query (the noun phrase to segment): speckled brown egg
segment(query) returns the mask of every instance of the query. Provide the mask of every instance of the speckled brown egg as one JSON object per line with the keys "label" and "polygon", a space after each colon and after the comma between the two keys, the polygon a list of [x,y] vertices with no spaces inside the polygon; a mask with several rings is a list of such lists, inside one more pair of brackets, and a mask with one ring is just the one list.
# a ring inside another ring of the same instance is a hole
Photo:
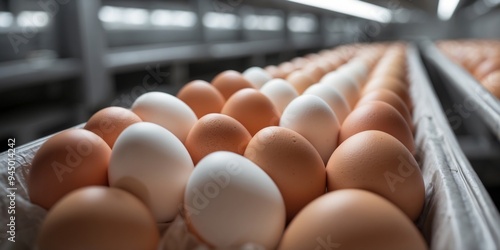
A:
{"label": "speckled brown egg", "polygon": [[310,142],[295,131],[281,127],[269,127],[263,129],[256,134],[249,143],[245,151],[244,156],[254,162],[260,167],[271,177],[278,187],[282,195],[285,202],[287,221],[291,220],[303,207],[316,198],[325,193],[326,179],[325,166],[319,154]]}
{"label": "speckled brown egg", "polygon": [[257,90],[253,89],[242,89],[229,98],[223,108],[221,113],[232,117],[239,121],[250,133],[253,136],[260,130],[265,127],[278,125],[280,116],[272,102],[263,94]]}
{"label": "speckled brown egg", "polygon": [[423,208],[425,196],[425,188],[423,178],[418,164],[411,153],[402,143],[392,136],[386,133],[379,131],[372,130],[359,133],[349,138],[340,145],[332,155],[327,164],[327,183],[329,191],[344,189],[354,188],[367,190],[378,194],[386,198],[400,208],[410,219],[415,220],[418,218]]}
{"label": "speckled brown egg", "polygon": [[178,92],[177,97],[188,105],[194,112],[198,118],[200,118],[207,114],[212,113],[219,113],[221,110],[225,102],[224,96],[212,85],[205,81],[199,80],[194,80],[187,84]]}
{"label": "speckled brown egg", "polygon": [[250,134],[243,125],[233,118],[223,114],[208,114],[199,119],[195,124],[189,133],[185,143],[185,145],[195,165],[204,157],[210,153],[218,151],[228,151],[243,155],[247,145],[251,138]]}
{"label": "speckled brown egg", "polygon": [[246,88],[254,88],[254,86],[244,78],[242,74],[236,71],[232,70],[228,70],[218,74],[212,81],[211,83],[223,96],[226,100],[230,98],[230,96],[239,90]]}
{"label": "speckled brown egg", "polygon": [[109,107],[101,110],[94,114],[88,121],[85,125],[84,128],[96,134],[100,137],[107,143],[110,148],[113,148],[115,142],[119,135],[124,129],[133,124],[142,121],[139,116],[138,116],[130,110],[124,108],[118,107]]}

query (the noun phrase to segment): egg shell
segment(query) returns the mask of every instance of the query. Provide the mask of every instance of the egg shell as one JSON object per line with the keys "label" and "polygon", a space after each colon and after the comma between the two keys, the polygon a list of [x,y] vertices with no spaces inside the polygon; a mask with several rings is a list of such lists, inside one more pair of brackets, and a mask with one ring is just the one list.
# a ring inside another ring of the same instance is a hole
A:
{"label": "egg shell", "polygon": [[281,72],[282,72],[284,80],[287,76],[297,69],[292,63],[288,62],[282,62],[278,67]]}
{"label": "egg shell", "polygon": [[322,77],[326,74],[323,69],[322,69],[317,65],[313,63],[314,64],[309,64],[302,69],[302,72],[308,76],[316,83],[320,81]]}
{"label": "egg shell", "polygon": [[427,249],[425,241],[416,227],[399,209],[385,199],[375,194],[361,190],[350,189],[331,192],[320,197],[309,204],[301,211],[287,228],[280,243],[279,250],[298,249],[373,249],[396,250],[404,249],[419,250]]}
{"label": "egg shell", "polygon": [[299,95],[303,93],[308,87],[315,83],[313,79],[306,74],[305,72],[301,71],[295,71],[293,72],[287,76],[286,80],[293,86]]}
{"label": "egg shell", "polygon": [[220,151],[209,154],[198,163],[187,184],[184,199],[184,207],[188,223],[198,236],[210,245],[216,248],[237,248],[246,243],[254,243],[262,246],[266,249],[274,249],[277,245],[284,229],[285,223],[285,204],[277,186],[265,172],[251,161],[240,155],[230,152]]}
{"label": "egg shell", "polygon": [[225,100],[221,93],[212,85],[205,81],[199,80],[194,80],[185,85],[182,89],[178,92],[177,97],[191,108],[198,118],[200,118],[207,114],[212,113],[219,113],[221,110],[225,102]]}
{"label": "egg shell", "polygon": [[301,57],[296,57],[290,61],[294,66],[296,69],[300,69],[306,66],[310,61],[311,60]]}
{"label": "egg shell", "polygon": [[149,122],[157,124],[165,128],[171,132],[180,140],[184,142],[191,128],[197,120],[197,116],[196,115],[187,104],[175,97],[169,94],[160,92],[150,92],[142,95],[136,99],[132,106],[131,110],[141,118],[145,122]]}
{"label": "egg shell", "polygon": [[319,153],[325,164],[337,146],[337,141],[339,133],[340,124],[335,115],[326,102],[314,95],[302,95],[293,100],[285,109],[280,120],[280,126],[296,131],[307,139],[316,149]]}
{"label": "egg shell", "polygon": [[365,86],[362,93],[364,95],[372,91],[380,89],[386,89],[391,91],[398,95],[405,103],[410,111],[412,109],[413,105],[408,91],[408,87],[404,83],[397,79],[389,76],[379,77],[370,79]]}
{"label": "egg shell", "polygon": [[152,212],[154,217],[157,222],[167,222],[173,220],[181,207],[184,189],[188,179],[194,167],[193,163],[188,152],[182,143],[174,134],[160,126],[152,123],[144,122],[140,122],[132,125],[125,129],[118,138],[112,153],[108,174],[110,186],[120,188],[133,194],[144,202]]}
{"label": "egg shell", "polygon": [[423,178],[418,164],[410,152],[402,143],[392,136],[386,133],[379,131],[372,130],[362,132],[354,135],[342,143],[332,155],[326,166],[328,191],[343,189],[355,188],[367,190],[378,194],[386,198],[397,206],[412,220],[416,220],[419,216],[423,208],[425,197],[425,188]]}
{"label": "egg shell", "polygon": [[259,92],[264,94],[274,105],[279,113],[281,114],[289,103],[298,96],[297,91],[290,84],[290,83],[285,80],[281,79],[274,79],[263,85]]}
{"label": "egg shell", "polygon": [[254,89],[242,89],[229,98],[223,108],[221,113],[232,117],[239,121],[250,133],[252,136],[261,129],[268,126],[274,126],[278,125],[280,115],[273,104],[265,95]]}
{"label": "egg shell", "polygon": [[368,93],[361,98],[358,102],[356,106],[357,107],[372,101],[382,101],[390,105],[399,111],[399,112],[403,117],[406,121],[410,128],[414,128],[413,127],[412,117],[408,108],[402,99],[393,92],[389,90],[383,89],[378,89],[380,90],[375,90]]}
{"label": "egg shell", "polygon": [[243,77],[252,84],[255,88],[260,89],[264,84],[272,79],[272,76],[263,69],[259,67],[251,67],[246,70],[242,73]]}
{"label": "egg shell", "polygon": [[342,125],[339,134],[339,144],[343,142],[352,136],[360,132],[368,130],[377,130],[385,132],[393,136],[403,143],[407,147],[410,152],[414,153],[415,149],[413,135],[410,128],[405,120],[395,108],[385,102],[377,101],[372,101],[360,106],[351,112]]}
{"label": "egg shell", "polygon": [[489,91],[497,98],[500,99],[500,70],[489,74],[482,80],[482,85]]}
{"label": "egg shell", "polygon": [[349,105],[343,96],[333,87],[329,85],[325,84],[314,84],[307,89],[302,95],[314,95],[319,97],[328,104],[331,109],[335,114],[340,124],[342,124],[345,119],[351,111]]}
{"label": "egg shell", "polygon": [[45,218],[38,234],[37,249],[42,250],[90,249],[97,250],[120,249],[135,249],[152,250],[157,249],[159,238],[159,233],[151,213],[143,203],[132,195],[124,191],[113,188],[92,186],[78,189],[70,193],[58,202],[49,212]]}
{"label": "egg shell", "polygon": [[228,151],[243,155],[244,152],[248,143],[252,137],[243,125],[233,118],[229,116],[221,114],[208,114],[200,119],[192,128],[186,140],[185,144],[186,148],[190,154],[195,165],[204,157],[212,152],[221,151]]}
{"label": "egg shell", "polygon": [[115,142],[120,133],[127,127],[135,123],[142,121],[139,116],[127,109],[119,107],[108,107],[99,111],[92,116],[87,122],[83,128],[94,133],[103,139],[107,143],[110,148],[113,148]]}
{"label": "egg shell", "polygon": [[322,78],[320,83],[327,84],[335,88],[338,92],[342,94],[342,95],[348,103],[350,108],[353,109],[360,96],[360,90],[357,84],[351,80],[353,79],[343,74],[336,71],[332,72],[327,74]]}
{"label": "egg shell", "polygon": [[66,194],[76,189],[87,186],[95,185],[108,186],[108,180],[107,173],[111,152],[111,150],[104,140],[95,134],[85,129],[70,129],[61,132],[49,138],[40,148],[33,159],[28,182],[29,195],[31,202],[44,208],[49,209]]}
{"label": "egg shell", "polygon": [[475,69],[473,73],[476,78],[480,80],[481,80],[489,74],[495,71],[500,70],[500,59],[496,58],[488,58],[479,64]]}
{"label": "egg shell", "polygon": [[245,151],[244,156],[256,164],[261,168],[271,177],[278,187],[283,197],[285,203],[287,219],[288,222],[306,205],[316,198],[325,193],[326,181],[326,177],[325,166],[321,157],[309,141],[295,131],[281,127],[269,127],[263,129],[256,134],[249,143]]}
{"label": "egg shell", "polygon": [[270,74],[272,78],[278,78],[282,79],[286,77],[285,76],[283,73],[277,66],[273,65],[269,65],[264,68],[268,74]]}
{"label": "egg shell", "polygon": [[226,100],[230,98],[234,93],[242,89],[247,88],[255,88],[249,81],[244,78],[242,74],[236,71],[232,70],[228,70],[218,74],[212,81],[211,83],[223,96]]}

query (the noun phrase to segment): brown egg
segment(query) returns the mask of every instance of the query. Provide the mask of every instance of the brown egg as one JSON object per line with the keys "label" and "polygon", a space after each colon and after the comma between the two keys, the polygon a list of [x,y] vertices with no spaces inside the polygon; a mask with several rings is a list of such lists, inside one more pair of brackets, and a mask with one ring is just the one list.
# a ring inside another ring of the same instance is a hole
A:
{"label": "brown egg", "polygon": [[221,112],[223,114],[229,115],[237,120],[249,131],[252,136],[256,134],[260,130],[265,127],[278,125],[280,116],[272,102],[263,94],[257,90],[253,89],[242,89],[234,94],[232,97],[227,100]]}
{"label": "brown egg", "polygon": [[339,143],[342,143],[350,137],[360,132],[368,130],[377,130],[385,132],[393,136],[402,142],[407,147],[410,152],[414,153],[415,151],[413,136],[410,128],[400,113],[393,107],[385,102],[377,101],[372,101],[360,106],[351,112],[347,117],[341,127],[339,135]]}
{"label": "brown egg", "polygon": [[413,126],[412,117],[408,108],[401,98],[391,91],[384,89],[378,89],[380,90],[375,90],[368,93],[361,98],[358,102],[356,107],[358,107],[369,102],[374,101],[381,101],[385,102],[389,104],[400,112],[400,113],[406,121],[410,128],[414,127]]}
{"label": "brown egg", "polygon": [[396,78],[392,77],[384,76],[386,77],[378,77],[370,79],[366,84],[363,90],[363,95],[364,95],[371,91],[379,89],[386,89],[392,91],[400,97],[404,101],[407,106],[409,110],[412,110],[412,104],[410,95],[408,91],[407,85],[406,85]]}
{"label": "brown egg", "polygon": [[223,95],[212,85],[205,81],[199,80],[194,80],[187,84],[178,92],[177,97],[188,105],[194,112],[198,118],[200,118],[207,114],[212,113],[219,113],[221,110],[225,102]]}
{"label": "brown egg", "polygon": [[291,73],[296,70],[295,66],[292,63],[288,62],[283,62],[278,66],[281,71],[283,74],[284,79]]}
{"label": "brown egg", "polygon": [[246,88],[254,88],[253,85],[244,78],[241,73],[233,70],[228,70],[218,74],[211,82],[214,87],[221,93],[226,100],[233,94],[239,90]]}
{"label": "brown egg", "polygon": [[243,125],[233,118],[223,114],[208,114],[199,119],[190,131],[186,140],[185,145],[195,165],[204,157],[210,153],[218,151],[228,151],[243,155],[243,154],[248,143],[252,137]]}
{"label": "brown egg", "polygon": [[325,167],[323,161],[317,151],[309,141],[295,131],[281,127],[269,127],[263,129],[256,134],[249,143],[244,156],[254,162],[260,167],[271,177],[278,187],[282,195],[285,202],[288,223],[303,207],[316,198],[325,193],[326,179]]}
{"label": "brown egg", "polygon": [[159,233],[155,222],[151,213],[145,205],[133,195],[119,189],[93,186],[76,190],[67,195],[50,210],[42,224],[38,237],[37,244],[39,250],[91,249],[95,250],[122,249],[135,249],[152,250],[157,249],[159,240]]}
{"label": "brown egg", "polygon": [[291,74],[287,76],[286,80],[296,89],[300,96],[307,88],[315,83],[315,81],[303,71],[295,71],[291,73]]}
{"label": "brown egg", "polygon": [[500,70],[500,59],[496,58],[489,58],[480,63],[475,69],[473,74],[477,79],[481,80],[486,76],[492,72],[499,70]]}
{"label": "brown egg", "polygon": [[426,243],[419,231],[411,221],[395,206],[382,197],[367,191],[352,189],[347,189],[328,193],[315,200],[305,207],[288,226],[279,245],[278,250],[301,249],[372,249],[399,250],[403,249],[422,250],[427,249]]}
{"label": "brown egg", "polygon": [[394,65],[396,64],[393,63],[379,63],[375,69],[371,74],[370,76],[370,80],[373,79],[384,77],[391,77],[396,79],[402,83],[404,84],[406,81],[406,74],[405,69]]}
{"label": "brown egg", "polygon": [[343,142],[334,152],[328,162],[326,167],[327,175],[328,191],[353,188],[364,189],[378,194],[388,199],[400,208],[407,214],[410,219],[415,220],[419,217],[423,207],[425,196],[425,188],[423,178],[418,164],[408,149],[398,140],[389,134],[380,131],[372,130],[368,130],[354,135]]}
{"label": "brown egg", "polygon": [[46,209],[50,209],[59,199],[68,193],[78,188],[93,185],[100,185],[104,186],[108,185],[108,179],[107,172],[111,154],[111,150],[104,140],[95,134],[84,129],[70,129],[61,132],[48,139],[40,148],[37,152],[33,160],[28,183],[29,194],[31,202],[40,206]]}
{"label": "brown egg", "polygon": [[135,113],[130,110],[124,108],[118,107],[109,107],[101,110],[94,114],[88,121],[85,125],[84,128],[96,134],[100,137],[107,143],[110,148],[113,148],[115,142],[119,135],[124,129],[133,124],[142,121]]}
{"label": "brown egg", "polygon": [[500,71],[496,71],[492,73],[491,73],[485,77],[482,81],[482,85],[489,91],[497,98],[500,99]]}
{"label": "brown egg", "polygon": [[468,56],[463,58],[462,63],[465,69],[466,69],[470,72],[473,72],[485,59],[486,58],[482,55],[478,54],[477,55],[472,53]]}
{"label": "brown egg", "polygon": [[310,61],[311,60],[301,57],[297,57],[293,59],[290,62],[294,65],[295,69],[300,69],[306,66]]}
{"label": "brown egg", "polygon": [[279,78],[284,79],[285,77],[284,73],[276,66],[272,65],[270,65],[264,68],[266,72],[268,72],[272,77],[273,78]]}
{"label": "brown egg", "polygon": [[316,83],[320,81],[321,79],[325,74],[325,72],[318,66],[314,64],[310,64],[308,65],[302,69],[302,72],[308,76]]}

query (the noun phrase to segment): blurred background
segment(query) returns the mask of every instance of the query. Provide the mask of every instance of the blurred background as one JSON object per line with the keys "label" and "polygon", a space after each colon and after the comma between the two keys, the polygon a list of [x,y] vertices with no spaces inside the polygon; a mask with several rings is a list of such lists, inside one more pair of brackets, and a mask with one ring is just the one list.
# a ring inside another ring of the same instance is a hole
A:
{"label": "blurred background", "polygon": [[[373,0],[367,1],[345,0],[186,0],[0,0],[0,141],[16,137],[16,144],[20,145],[86,121],[94,112],[108,105],[129,107],[136,98],[147,91],[162,91],[174,94],[186,83],[194,79],[211,80],[217,73],[229,69],[243,71],[252,66],[266,66],[342,44],[397,40],[417,41],[468,38],[500,38],[500,0]],[[480,120],[473,118],[454,128],[463,149],[495,200],[499,200],[500,175],[497,166],[500,161],[499,144]],[[438,93],[446,110],[453,108],[453,100]],[[442,80],[438,74],[429,69],[433,82],[438,85]],[[0,145],[2,153],[8,148],[5,143]]]}

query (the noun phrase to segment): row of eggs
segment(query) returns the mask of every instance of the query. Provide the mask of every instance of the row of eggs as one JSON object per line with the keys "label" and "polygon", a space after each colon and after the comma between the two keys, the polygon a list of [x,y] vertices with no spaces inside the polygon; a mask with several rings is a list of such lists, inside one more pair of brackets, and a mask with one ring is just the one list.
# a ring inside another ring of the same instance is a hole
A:
{"label": "row of eggs", "polygon": [[[244,72],[226,71],[215,77],[211,84],[198,80],[187,84],[175,97],[166,93],[152,92],[144,94],[135,101],[130,110],[116,107],[105,108],[92,116],[83,129],[66,130],[50,138],[40,149],[33,160],[29,183],[30,201],[50,210],[40,231],[38,243],[40,249],[66,249],[79,244],[105,249],[156,249],[159,236],[154,223],[170,222],[180,213],[184,214],[189,231],[211,247],[237,247],[251,242],[267,248],[298,249],[312,248],[333,242],[345,248],[355,248],[375,243],[382,247],[426,249],[425,243],[414,224],[422,209],[425,189],[419,167],[413,156],[414,150],[408,86],[405,82],[404,47],[393,45],[376,50],[366,44],[362,52],[370,51],[369,56],[357,56],[335,70],[324,74],[317,84],[304,72],[318,61],[335,55],[329,52],[308,60],[283,78],[273,79],[271,72],[255,67]],[[387,241],[361,242],[360,237],[390,237],[394,238]],[[96,239],[90,231],[99,225],[101,234]],[[80,188],[93,185],[110,186],[114,188],[94,187]],[[362,217],[367,221],[356,224]]]}

